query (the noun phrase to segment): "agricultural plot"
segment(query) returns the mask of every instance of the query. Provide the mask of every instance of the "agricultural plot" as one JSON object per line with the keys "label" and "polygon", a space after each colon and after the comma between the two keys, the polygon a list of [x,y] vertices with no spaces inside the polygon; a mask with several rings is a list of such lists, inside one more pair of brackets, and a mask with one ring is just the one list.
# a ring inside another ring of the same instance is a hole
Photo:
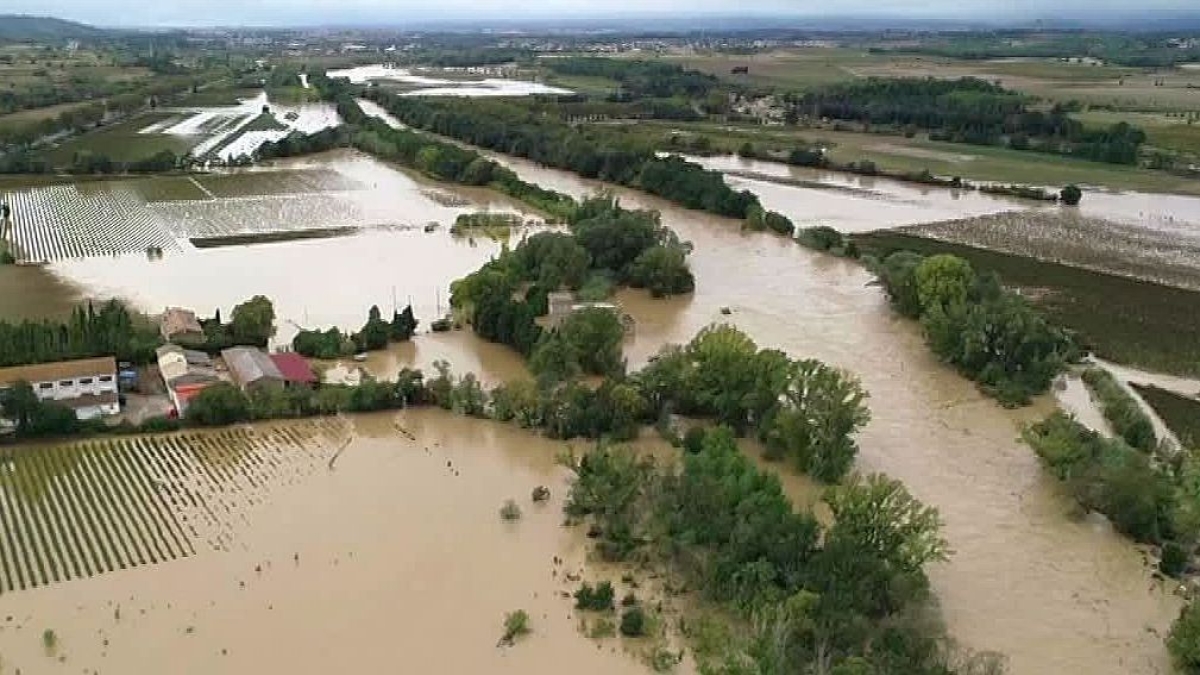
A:
{"label": "agricultural plot", "polygon": [[357,204],[349,199],[326,194],[301,194],[280,196],[262,196],[201,201],[160,202],[149,205],[149,210],[155,213],[161,221],[167,223],[177,238],[214,238],[232,235],[289,232],[363,225],[363,216]]}
{"label": "agricultural plot", "polygon": [[274,487],[297,482],[325,463],[348,438],[346,424],[335,419],[308,422],[46,446],[14,447],[0,454],[0,594],[189,556],[203,549],[225,550],[233,543],[238,525],[247,521],[247,512],[267,498]]}
{"label": "agricultural plot", "polygon": [[284,171],[248,171],[231,174],[214,174],[195,177],[195,182],[217,198],[276,195],[309,194],[333,191],[344,191],[362,189],[362,184],[336,171],[325,169],[299,169]]}
{"label": "agricultural plot", "polygon": [[57,185],[4,194],[1,199],[12,208],[12,234],[15,253],[19,263],[39,263],[72,258],[144,252],[149,246],[169,250],[178,248],[176,240],[155,213],[145,208],[145,204],[133,191],[116,184],[110,184],[101,189],[82,191],[73,185]]}
{"label": "agricultural plot", "polygon": [[1169,221],[1126,223],[1084,216],[1067,209],[1046,209],[1034,211],[1009,212],[919,225],[901,229],[905,233],[1123,276],[1200,291],[1200,234],[1191,223],[1184,221]]}

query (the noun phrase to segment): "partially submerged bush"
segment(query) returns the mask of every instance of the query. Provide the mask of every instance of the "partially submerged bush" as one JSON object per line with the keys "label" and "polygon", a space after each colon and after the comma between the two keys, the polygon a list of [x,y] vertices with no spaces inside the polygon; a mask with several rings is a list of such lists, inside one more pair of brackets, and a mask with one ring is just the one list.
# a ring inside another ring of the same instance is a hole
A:
{"label": "partially submerged bush", "polygon": [[504,622],[504,632],[500,640],[500,645],[510,645],[514,644],[517,638],[528,634],[532,631],[528,614],[523,610],[519,609],[506,614]]}
{"label": "partially submerged bush", "polygon": [[594,587],[585,581],[574,594],[577,609],[588,611],[609,611],[614,609],[614,600],[615,592],[610,581],[602,581]]}
{"label": "partially submerged bush", "polygon": [[647,619],[644,610],[640,607],[634,606],[627,609],[622,613],[620,625],[620,631],[623,636],[628,637],[641,637],[646,635],[647,631]]}
{"label": "partially submerged bush", "polygon": [[522,515],[519,505],[513,500],[509,499],[504,503],[499,512],[502,519],[509,522],[514,522],[520,519]]}

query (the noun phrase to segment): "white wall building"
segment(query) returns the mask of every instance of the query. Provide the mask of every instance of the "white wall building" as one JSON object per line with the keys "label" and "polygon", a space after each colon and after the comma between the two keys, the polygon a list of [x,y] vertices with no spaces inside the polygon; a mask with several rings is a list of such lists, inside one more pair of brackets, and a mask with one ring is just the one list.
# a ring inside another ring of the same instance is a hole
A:
{"label": "white wall building", "polygon": [[115,359],[111,356],[5,368],[0,368],[0,389],[5,389],[20,381],[29,382],[39,399],[58,403],[73,409],[79,419],[91,419],[105,415],[119,414],[120,410]]}

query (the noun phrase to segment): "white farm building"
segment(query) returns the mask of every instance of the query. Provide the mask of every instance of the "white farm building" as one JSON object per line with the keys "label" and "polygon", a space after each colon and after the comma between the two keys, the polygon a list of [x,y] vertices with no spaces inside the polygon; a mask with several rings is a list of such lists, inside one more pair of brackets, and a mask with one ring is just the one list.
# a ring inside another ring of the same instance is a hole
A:
{"label": "white farm building", "polygon": [[94,419],[101,416],[118,414],[120,410],[115,360],[112,356],[4,368],[0,368],[0,390],[21,381],[29,382],[39,399],[57,403],[72,409],[80,420]]}

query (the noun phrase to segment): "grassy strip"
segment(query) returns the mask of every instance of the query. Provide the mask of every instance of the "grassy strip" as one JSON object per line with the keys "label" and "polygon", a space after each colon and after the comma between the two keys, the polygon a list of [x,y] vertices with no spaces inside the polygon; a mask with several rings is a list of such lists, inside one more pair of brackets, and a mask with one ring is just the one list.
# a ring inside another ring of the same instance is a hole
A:
{"label": "grassy strip", "polygon": [[195,237],[190,239],[190,243],[197,248],[203,249],[230,246],[243,246],[257,244],[274,243],[301,240],[330,238],[348,236],[357,233],[361,228],[352,226],[312,229],[283,232],[274,232],[206,237]]}
{"label": "grassy strip", "polygon": [[1200,448],[1200,400],[1150,385],[1133,384],[1134,389],[1145,400],[1185,447]]}
{"label": "grassy strip", "polygon": [[1156,446],[1158,440],[1151,421],[1134,397],[1127,392],[1109,371],[1097,367],[1090,367],[1083,372],[1082,378],[1093,395],[1099,400],[1103,414],[1113,428],[1131,447],[1147,452],[1152,451]]}
{"label": "grassy strip", "polygon": [[1076,331],[1086,346],[1110,360],[1168,373],[1193,376],[1200,375],[1200,315],[1194,309],[1200,305],[1200,293],[1029,258],[894,232],[881,231],[854,235],[850,238],[862,252],[882,257],[894,251],[907,250],[926,255],[949,253],[968,260],[978,272],[996,272],[1006,284],[1018,288],[1053,321]]}

